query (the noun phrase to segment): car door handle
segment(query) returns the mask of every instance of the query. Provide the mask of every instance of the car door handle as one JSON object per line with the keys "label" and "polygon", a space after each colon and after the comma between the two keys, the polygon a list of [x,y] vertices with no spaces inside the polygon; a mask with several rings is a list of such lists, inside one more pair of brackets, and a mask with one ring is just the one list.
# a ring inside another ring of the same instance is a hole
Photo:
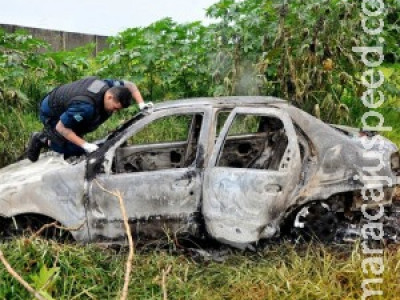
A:
{"label": "car door handle", "polygon": [[282,191],[282,187],[280,185],[276,184],[266,184],[264,187],[264,192],[271,193],[277,193]]}

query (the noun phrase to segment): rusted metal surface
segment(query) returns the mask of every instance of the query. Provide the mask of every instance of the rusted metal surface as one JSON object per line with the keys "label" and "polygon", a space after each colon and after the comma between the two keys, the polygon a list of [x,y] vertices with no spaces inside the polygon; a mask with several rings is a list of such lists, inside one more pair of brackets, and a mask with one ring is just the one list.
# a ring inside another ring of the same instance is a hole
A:
{"label": "rusted metal surface", "polygon": [[[69,228],[84,222],[82,229],[71,233],[77,241],[122,243],[126,240],[118,200],[104,190],[119,190],[122,194],[134,236],[154,237],[165,234],[187,234],[211,237],[221,242],[241,247],[282,234],[282,224],[297,214],[293,224],[304,224],[297,229],[306,228],[305,220],[313,220],[318,213],[311,215],[306,213],[314,209],[324,211],[324,221],[339,218],[357,220],[360,208],[364,203],[361,191],[367,184],[384,191],[384,200],[379,203],[368,203],[371,209],[380,204],[391,207],[393,197],[399,198],[399,192],[393,188],[399,183],[398,149],[389,141],[379,136],[361,138],[356,129],[330,126],[275,97],[241,97],[205,98],[168,102],[156,105],[151,115],[137,115],[103,140],[99,150],[89,156],[65,161],[61,157],[51,153],[42,154],[37,164],[24,160],[0,170],[0,216],[5,219],[26,214],[35,214],[53,218]],[[149,123],[176,115],[193,116],[186,140],[138,145],[126,143]],[[230,133],[237,116],[243,115],[258,119],[257,130],[234,135]],[[220,111],[230,113],[224,124],[217,124]]]}

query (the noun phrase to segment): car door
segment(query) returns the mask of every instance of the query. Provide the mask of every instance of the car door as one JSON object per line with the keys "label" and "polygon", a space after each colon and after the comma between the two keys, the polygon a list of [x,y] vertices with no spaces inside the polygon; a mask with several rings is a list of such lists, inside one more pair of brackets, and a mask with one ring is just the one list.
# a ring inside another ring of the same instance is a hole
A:
{"label": "car door", "polygon": [[[121,193],[132,230],[136,237],[145,236],[156,237],[165,233],[176,234],[185,232],[196,233],[197,227],[196,219],[200,213],[200,205],[202,168],[199,164],[203,159],[206,140],[205,135],[205,128],[209,127],[209,112],[204,109],[190,109],[176,108],[176,109],[156,111],[130,127],[121,139],[105,153],[106,166],[104,172],[99,173],[90,181],[88,214],[91,240],[100,240],[109,239],[116,240],[123,239],[125,234],[119,201],[110,191],[117,191]],[[156,140],[152,139],[152,134],[157,136]]]}
{"label": "car door", "polygon": [[[229,115],[219,136],[204,175],[203,197],[202,210],[207,230],[210,235],[220,241],[236,245],[255,242],[262,238],[269,238],[278,231],[280,217],[288,207],[291,195],[300,177],[300,152],[294,126],[288,114],[276,108],[236,108]],[[248,141],[264,141],[264,145],[257,145]]]}

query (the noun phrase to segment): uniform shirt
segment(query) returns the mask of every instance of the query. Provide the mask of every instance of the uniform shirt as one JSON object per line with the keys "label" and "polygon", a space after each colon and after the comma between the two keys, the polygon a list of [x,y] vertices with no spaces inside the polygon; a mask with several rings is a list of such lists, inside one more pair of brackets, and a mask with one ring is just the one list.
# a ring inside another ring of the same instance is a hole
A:
{"label": "uniform shirt", "polygon": [[[48,104],[48,100],[49,99],[45,98],[41,105],[40,116],[41,121],[48,124],[54,128],[58,122],[60,120],[66,128],[68,128],[72,130],[79,135],[81,135],[81,131],[85,131],[84,129],[88,127],[88,123],[95,118],[96,111],[94,105],[90,103],[77,100],[72,102],[64,113],[62,113],[59,119],[49,118],[50,112],[50,108]],[[110,79],[105,79],[104,81],[110,88],[116,86],[124,86],[123,81]],[[98,126],[101,124],[94,124]]]}

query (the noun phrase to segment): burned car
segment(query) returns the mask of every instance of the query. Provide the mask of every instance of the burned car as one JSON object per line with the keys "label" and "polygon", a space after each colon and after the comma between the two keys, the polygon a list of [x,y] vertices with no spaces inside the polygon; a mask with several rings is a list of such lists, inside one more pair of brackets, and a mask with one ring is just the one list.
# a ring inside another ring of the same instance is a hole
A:
{"label": "burned car", "polygon": [[[118,191],[122,194],[132,231],[136,239],[161,236],[167,233],[205,238],[240,247],[277,237],[288,231],[295,234],[310,232],[326,240],[342,239],[351,234],[356,235],[363,220],[363,205],[371,213],[383,206],[385,211],[382,221],[386,225],[387,238],[397,241],[399,230],[399,204],[393,200],[394,189],[398,183],[399,153],[396,145],[378,135],[368,137],[356,130],[327,124],[280,99],[269,97],[240,97],[202,98],[167,102],[156,105],[151,115],[139,113],[101,141],[100,149],[86,157],[65,161],[61,156],[44,152],[37,163],[21,160],[0,170],[0,234],[4,237],[28,227],[34,227],[43,220],[55,220],[67,228],[79,227],[71,233],[76,241],[124,243],[126,239],[119,202],[109,191]],[[381,196],[379,202],[373,197],[378,191]]]}

